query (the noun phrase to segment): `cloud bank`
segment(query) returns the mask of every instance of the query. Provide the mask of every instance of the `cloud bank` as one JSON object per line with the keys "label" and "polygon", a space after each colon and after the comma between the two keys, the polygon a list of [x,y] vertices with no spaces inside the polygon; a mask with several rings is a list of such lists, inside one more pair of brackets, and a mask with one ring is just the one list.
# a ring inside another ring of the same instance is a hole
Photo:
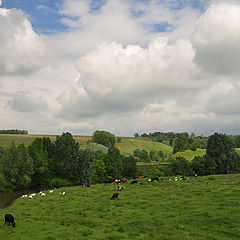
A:
{"label": "cloud bank", "polygon": [[62,17],[62,22],[68,27],[68,31],[49,35],[37,34],[32,27],[30,19],[20,10],[0,8],[0,42],[4,50],[0,52],[0,113],[3,117],[0,121],[3,128],[25,128],[34,133],[49,133],[60,134],[64,131],[69,131],[75,134],[91,134],[97,129],[104,129],[118,135],[131,136],[136,132],[173,131],[185,131],[200,134],[211,134],[216,131],[235,134],[239,134],[240,104],[238,97],[240,90],[238,63],[240,59],[240,35],[238,28],[240,21],[240,5],[235,1],[208,1],[209,5],[204,5],[205,8],[197,8],[187,4],[181,8],[177,5],[177,1],[103,1],[97,6],[91,1],[68,0],[59,5],[59,13]]}

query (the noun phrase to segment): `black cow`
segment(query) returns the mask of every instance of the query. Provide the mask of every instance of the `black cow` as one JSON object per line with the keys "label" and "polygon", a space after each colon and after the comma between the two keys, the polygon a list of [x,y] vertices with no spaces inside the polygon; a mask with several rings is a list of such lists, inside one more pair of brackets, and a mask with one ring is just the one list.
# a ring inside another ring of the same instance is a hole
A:
{"label": "black cow", "polygon": [[10,225],[11,224],[14,228],[16,224],[16,222],[15,224],[14,217],[10,214],[5,214],[5,224]]}
{"label": "black cow", "polygon": [[159,178],[157,177],[153,177],[152,176],[151,181],[159,181]]}
{"label": "black cow", "polygon": [[138,182],[138,180],[134,180],[130,183],[133,184],[137,184]]}
{"label": "black cow", "polygon": [[112,197],[111,196],[111,200],[118,198],[119,193],[114,193]]}

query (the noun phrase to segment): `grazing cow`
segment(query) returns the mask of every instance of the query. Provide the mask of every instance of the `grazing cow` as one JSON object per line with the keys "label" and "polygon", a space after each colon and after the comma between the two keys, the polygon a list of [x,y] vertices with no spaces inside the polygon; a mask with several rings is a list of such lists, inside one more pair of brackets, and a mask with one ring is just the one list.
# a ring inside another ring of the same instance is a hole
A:
{"label": "grazing cow", "polygon": [[15,224],[14,217],[10,214],[5,214],[5,224],[10,225],[12,225],[12,227],[15,227],[16,223]]}
{"label": "grazing cow", "polygon": [[112,197],[111,196],[111,200],[118,198],[119,193],[114,193]]}
{"label": "grazing cow", "polygon": [[82,187],[90,187],[90,184],[86,182],[83,182],[82,185]]}
{"label": "grazing cow", "polygon": [[183,176],[181,176],[180,179],[185,180],[187,179]]}
{"label": "grazing cow", "polygon": [[130,183],[133,184],[137,184],[138,182],[138,180],[134,180]]}
{"label": "grazing cow", "polygon": [[118,190],[120,191],[124,189],[122,186],[118,185]]}
{"label": "grazing cow", "polygon": [[145,176],[140,176],[139,179],[143,179],[144,177]]}
{"label": "grazing cow", "polygon": [[115,181],[114,179],[114,184],[120,184],[121,182],[121,180],[117,179]]}
{"label": "grazing cow", "polygon": [[127,180],[128,179],[124,178],[120,181],[123,183],[127,183]]}
{"label": "grazing cow", "polygon": [[157,177],[153,177],[152,176],[151,181],[159,181],[159,178]]}

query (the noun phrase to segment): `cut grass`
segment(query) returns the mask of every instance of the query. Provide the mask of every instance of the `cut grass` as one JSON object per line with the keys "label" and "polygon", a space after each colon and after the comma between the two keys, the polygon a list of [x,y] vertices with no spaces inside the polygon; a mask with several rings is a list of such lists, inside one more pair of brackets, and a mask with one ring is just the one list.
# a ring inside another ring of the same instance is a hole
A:
{"label": "cut grass", "polygon": [[[0,218],[3,222],[5,213],[11,213],[15,216],[16,228],[0,225],[0,239],[4,239],[19,240],[48,240],[52,239],[56,240],[93,239],[156,239],[209,240],[214,239],[218,240],[240,239],[239,229],[240,225],[240,207],[239,203],[240,193],[240,175],[220,175],[191,178],[189,180],[176,182],[167,178],[159,182],[150,182],[142,179],[143,185],[136,185],[126,184],[124,189],[119,195],[119,199],[110,201],[111,197],[118,187],[111,184],[99,184],[93,185],[89,188],[72,187],[57,189],[51,195],[48,190],[45,197],[37,196],[33,199],[22,198],[15,201],[13,205],[1,211]],[[60,195],[62,191],[66,191],[66,195]]]}

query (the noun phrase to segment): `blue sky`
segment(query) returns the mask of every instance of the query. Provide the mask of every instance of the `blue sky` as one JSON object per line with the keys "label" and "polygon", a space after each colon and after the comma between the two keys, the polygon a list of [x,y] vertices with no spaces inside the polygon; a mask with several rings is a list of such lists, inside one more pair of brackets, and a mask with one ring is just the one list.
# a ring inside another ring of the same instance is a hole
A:
{"label": "blue sky", "polygon": [[45,33],[49,33],[59,31],[66,31],[67,27],[61,23],[61,19],[62,17],[63,16],[58,13],[58,7],[61,2],[62,1],[56,0],[3,0],[2,5],[2,7],[9,8],[15,8],[20,9],[29,16],[33,27],[37,32]]}
{"label": "blue sky", "polygon": [[[2,2],[2,7],[7,8],[15,8],[20,9],[30,17],[32,25],[35,31],[39,33],[48,34],[59,32],[64,32],[68,30],[68,27],[61,22],[61,20],[64,16],[60,12],[59,10],[63,1],[61,0],[4,0]],[[174,1],[159,0],[159,4],[163,4],[168,5],[170,9],[175,10],[184,9],[182,8],[189,7],[199,9],[203,12],[207,5],[208,0],[184,0]],[[153,32],[161,32],[170,31],[173,29],[170,23],[163,21],[165,22],[153,23],[149,29]],[[92,12],[99,10],[101,6],[105,4],[106,0],[92,0],[90,4]],[[150,0],[132,0],[132,4],[141,2],[147,5],[150,3]],[[142,12],[133,12],[136,18],[140,16]]]}

